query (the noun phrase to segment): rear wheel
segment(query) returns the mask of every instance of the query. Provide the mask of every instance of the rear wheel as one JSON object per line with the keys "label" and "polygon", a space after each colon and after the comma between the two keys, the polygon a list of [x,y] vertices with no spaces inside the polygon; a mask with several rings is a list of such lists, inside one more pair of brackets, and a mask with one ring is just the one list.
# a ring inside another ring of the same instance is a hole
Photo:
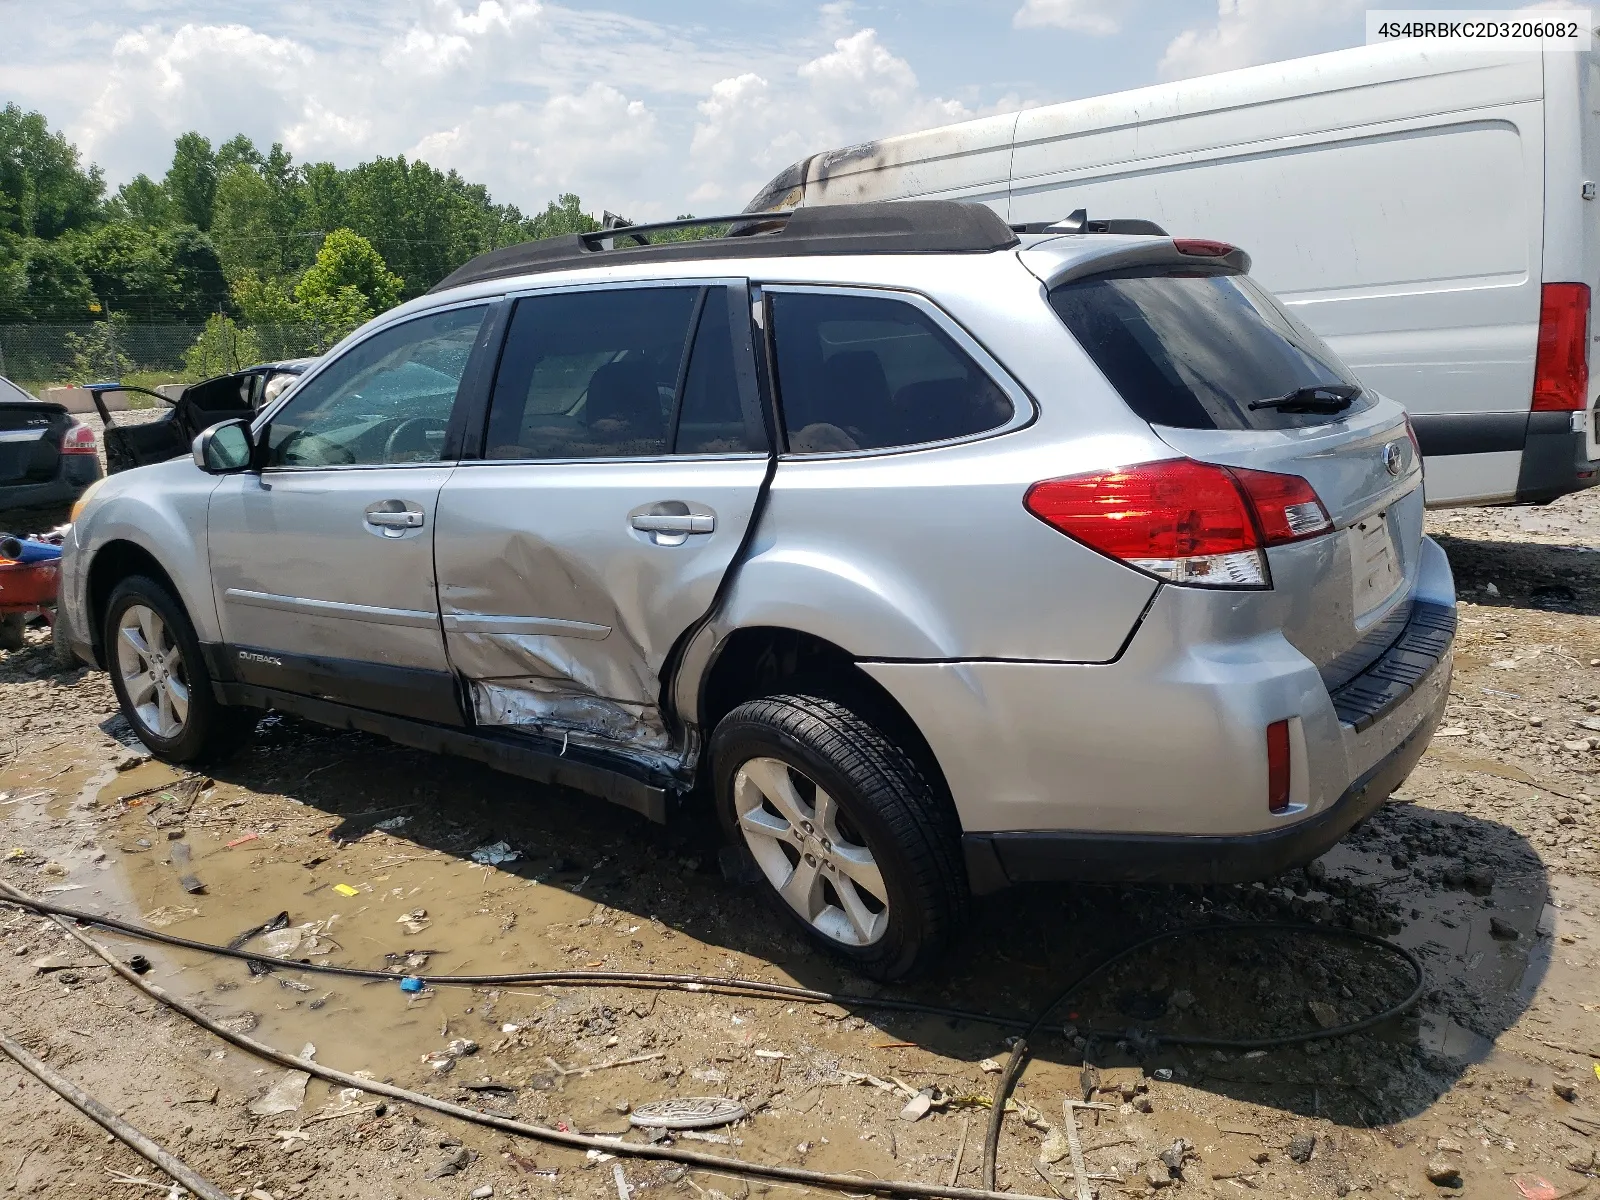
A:
{"label": "rear wheel", "polygon": [[254,724],[255,711],[227,706],[217,702],[194,629],[180,603],[159,583],[145,576],[133,576],[118,583],[107,603],[104,637],[112,683],[123,713],[142,742],[159,758],[183,764],[227,755],[237,748]]}
{"label": "rear wheel", "polygon": [[752,857],[777,908],[816,942],[871,977],[896,979],[929,965],[942,953],[964,916],[968,898],[955,815],[920,774],[910,757],[872,724],[839,702],[809,696],[783,695],[747,702],[726,716],[713,734],[710,750],[719,813],[729,837]]}

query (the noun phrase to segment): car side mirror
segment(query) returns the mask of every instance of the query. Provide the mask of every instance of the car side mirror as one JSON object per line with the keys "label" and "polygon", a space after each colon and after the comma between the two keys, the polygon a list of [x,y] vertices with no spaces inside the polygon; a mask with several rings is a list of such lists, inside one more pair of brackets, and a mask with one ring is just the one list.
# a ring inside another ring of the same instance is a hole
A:
{"label": "car side mirror", "polygon": [[250,469],[254,461],[255,445],[249,424],[241,419],[217,423],[199,434],[191,445],[194,464],[204,472],[216,475],[235,473]]}

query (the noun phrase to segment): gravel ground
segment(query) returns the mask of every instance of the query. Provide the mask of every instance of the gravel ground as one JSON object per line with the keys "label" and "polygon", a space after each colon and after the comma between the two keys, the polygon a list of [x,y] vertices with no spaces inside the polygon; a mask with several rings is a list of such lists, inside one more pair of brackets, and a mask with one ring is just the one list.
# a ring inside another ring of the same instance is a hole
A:
{"label": "gravel ground", "polygon": [[[250,943],[292,957],[405,971],[486,972],[583,967],[730,974],[1004,1014],[1032,1014],[1089,963],[1152,932],[1241,917],[1384,935],[1415,952],[1428,972],[1417,1012],[1358,1035],[1259,1052],[1175,1046],[1159,1034],[1255,1038],[1362,1019],[1404,996],[1412,983],[1402,960],[1378,947],[1307,933],[1248,931],[1170,941],[1131,958],[1061,1007],[1077,1034],[1041,1038],[1002,1136],[998,1182],[1014,1194],[1075,1196],[1063,1099],[1094,1099],[1076,1118],[1092,1190],[1102,1196],[1569,1196],[1600,1174],[1600,1001],[1594,949],[1600,882],[1600,492],[1537,509],[1443,512],[1430,518],[1458,573],[1461,627],[1451,707],[1431,751],[1389,806],[1309,869],[1251,888],[1031,887],[978,902],[970,930],[939,977],[879,992],[812,953],[748,891],[723,882],[703,828],[658,829],[604,803],[352,735],[269,716],[243,754],[204,777],[173,771],[129,746],[104,675],[52,667],[44,632],[0,661],[0,877],[23,889],[217,943],[286,914],[287,927]],[[665,1098],[716,1094],[741,1100],[752,1115],[686,1148],[886,1178],[947,1182],[979,1186],[979,1145],[1006,1032],[975,1021],[900,1016],[864,1001],[843,1006],[611,988],[402,989],[302,972],[253,975],[241,964],[105,936],[120,954],[145,953],[153,979],[264,1042],[452,1100],[586,1132],[624,1133],[630,1107]],[[277,1114],[251,1110],[286,1077],[150,1001],[37,918],[0,906],[0,1027],[230,1192],[255,1197],[618,1196],[610,1164],[313,1082]],[[159,1175],[0,1058],[0,1188],[19,1194],[138,1195],[117,1178]],[[797,1189],[629,1161],[627,1186],[702,1200]],[[933,1104],[921,1120],[902,1119],[909,1096],[927,1089]],[[471,854],[501,841],[516,857],[490,865]]]}

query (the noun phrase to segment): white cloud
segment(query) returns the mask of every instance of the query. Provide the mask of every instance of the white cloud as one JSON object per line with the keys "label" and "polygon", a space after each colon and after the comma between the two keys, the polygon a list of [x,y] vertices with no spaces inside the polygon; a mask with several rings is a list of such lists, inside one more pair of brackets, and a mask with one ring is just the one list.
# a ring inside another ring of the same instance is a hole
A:
{"label": "white cloud", "polygon": [[875,30],[867,27],[835,38],[832,50],[801,64],[787,77],[771,79],[750,71],[718,81],[698,106],[699,118],[690,143],[691,160],[702,175],[688,197],[696,202],[741,205],[777,171],[808,154],[876,138],[965,120],[975,114],[959,101],[925,96],[911,65],[884,46]]}
{"label": "white cloud", "polygon": [[1101,36],[1118,33],[1122,25],[1118,15],[1121,6],[1110,0],[1027,0],[1013,16],[1013,25],[1018,28],[1054,27]]}
{"label": "white cloud", "polygon": [[1158,68],[1163,78],[1176,79],[1217,72],[1328,50],[1329,29],[1358,17],[1368,7],[1363,0],[1219,0],[1216,21],[1207,27],[1185,29],[1168,44]]}
{"label": "white cloud", "polygon": [[194,0],[141,4],[134,18],[97,12],[66,35],[35,36],[26,50],[0,43],[6,97],[46,111],[105,172],[113,187],[140,172],[161,175],[176,135],[195,128],[218,143],[242,131],[263,148],[280,141],[300,161],[330,160],[344,167],[380,155],[405,153],[487,184],[496,199],[535,211],[561,191],[576,191],[591,209],[609,208],[642,219],[741,206],[775,171],[812,152],[967,118],[979,104],[975,91],[950,100],[925,91],[910,63],[855,18],[852,0],[827,0],[782,44],[763,30],[741,37],[707,25],[674,25],[592,7],[567,7],[544,0],[416,0],[400,5],[341,0],[269,10],[229,4],[240,20],[173,19]]}

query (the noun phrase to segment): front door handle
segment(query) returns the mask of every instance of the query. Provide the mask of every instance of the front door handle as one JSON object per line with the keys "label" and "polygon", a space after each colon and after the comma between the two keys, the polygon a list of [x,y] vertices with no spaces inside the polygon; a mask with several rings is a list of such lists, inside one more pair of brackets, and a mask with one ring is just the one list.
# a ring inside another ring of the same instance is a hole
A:
{"label": "front door handle", "polygon": [[630,519],[633,528],[642,532],[673,534],[709,534],[715,531],[715,515],[709,514],[633,514]]}
{"label": "front door handle", "polygon": [[388,500],[369,505],[364,514],[364,520],[371,530],[381,536],[392,538],[403,537],[407,531],[422,528],[425,522],[424,511],[400,500]]}

